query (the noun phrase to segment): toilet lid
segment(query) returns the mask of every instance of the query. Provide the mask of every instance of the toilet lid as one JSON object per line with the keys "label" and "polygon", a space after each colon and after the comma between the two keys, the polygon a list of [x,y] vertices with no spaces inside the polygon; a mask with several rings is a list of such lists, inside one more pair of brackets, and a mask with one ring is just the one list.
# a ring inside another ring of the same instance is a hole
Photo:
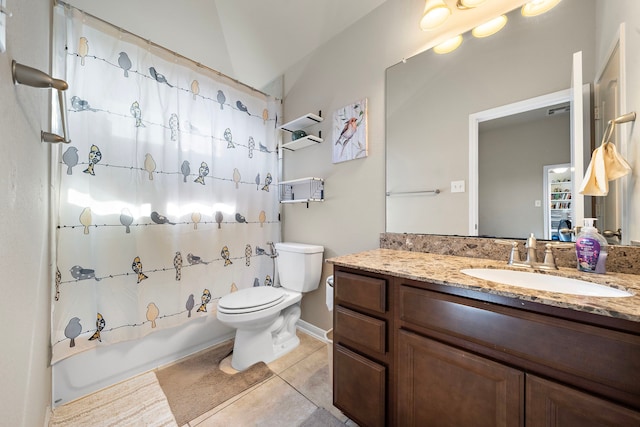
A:
{"label": "toilet lid", "polygon": [[241,311],[251,310],[254,311],[258,309],[265,308],[278,304],[285,298],[285,291],[281,288],[276,288],[269,286],[260,286],[240,290],[227,295],[221,298],[218,302],[219,307],[226,310]]}

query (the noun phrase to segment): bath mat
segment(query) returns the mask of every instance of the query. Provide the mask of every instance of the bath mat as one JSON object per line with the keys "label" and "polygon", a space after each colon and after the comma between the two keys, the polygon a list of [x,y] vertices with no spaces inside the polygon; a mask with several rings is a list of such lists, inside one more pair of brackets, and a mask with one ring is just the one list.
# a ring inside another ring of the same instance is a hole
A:
{"label": "bath mat", "polygon": [[109,426],[177,426],[166,398],[153,372],[149,372],[97,392],[54,409],[48,427]]}
{"label": "bath mat", "polygon": [[300,427],[344,427],[344,423],[338,419],[328,411],[322,407],[318,407],[311,415],[300,424]]}
{"label": "bath mat", "polygon": [[261,382],[273,376],[273,372],[262,362],[257,363],[246,370],[232,375],[224,372],[218,368],[219,362],[232,352],[233,342],[228,342],[189,357],[182,361],[162,369],[156,370],[156,375],[177,422],[181,426],[214,408],[228,399]]}

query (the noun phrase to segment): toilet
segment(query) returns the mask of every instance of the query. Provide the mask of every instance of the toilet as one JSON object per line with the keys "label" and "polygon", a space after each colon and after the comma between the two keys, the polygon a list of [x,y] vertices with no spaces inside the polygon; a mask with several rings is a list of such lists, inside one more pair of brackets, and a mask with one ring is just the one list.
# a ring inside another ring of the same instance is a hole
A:
{"label": "toilet", "polygon": [[221,322],[236,329],[235,341],[231,364],[234,369],[241,371],[260,361],[268,363],[284,355],[299,345],[299,339],[296,334],[296,324],[300,317],[300,303],[303,293],[318,289],[322,271],[323,246],[286,242],[275,244],[278,273],[281,287],[261,286],[243,289],[225,296],[218,300],[217,317]]}

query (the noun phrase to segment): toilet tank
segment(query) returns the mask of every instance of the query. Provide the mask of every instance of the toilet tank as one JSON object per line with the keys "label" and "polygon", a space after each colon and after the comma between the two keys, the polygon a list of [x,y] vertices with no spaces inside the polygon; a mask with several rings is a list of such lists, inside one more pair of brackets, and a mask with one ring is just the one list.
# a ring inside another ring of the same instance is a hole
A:
{"label": "toilet tank", "polygon": [[322,246],[305,244],[288,242],[276,243],[278,273],[281,285],[285,288],[299,292],[308,292],[317,289],[321,280],[323,253],[324,249]]}

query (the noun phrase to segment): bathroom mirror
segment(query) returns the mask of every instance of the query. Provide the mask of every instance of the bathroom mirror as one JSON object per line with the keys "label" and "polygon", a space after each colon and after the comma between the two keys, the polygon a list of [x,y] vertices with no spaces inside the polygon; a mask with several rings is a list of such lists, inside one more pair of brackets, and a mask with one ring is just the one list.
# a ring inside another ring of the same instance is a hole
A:
{"label": "bathroom mirror", "polygon": [[[570,89],[574,52],[582,52],[582,81],[593,85],[602,68],[615,39],[620,22],[614,22],[615,13],[602,14],[604,7],[602,0],[564,0],[550,12],[533,18],[523,18],[519,8],[508,14],[508,23],[502,31],[488,38],[478,39],[466,33],[461,47],[448,54],[440,55],[428,50],[386,69],[386,232],[397,232],[458,235],[487,235],[500,237],[523,238],[539,228],[538,238],[544,238],[544,168],[535,166],[535,172],[527,172],[533,153],[545,152],[544,165],[566,163],[569,140],[554,149],[547,140],[536,143],[534,137],[526,149],[517,148],[519,129],[511,124],[512,146],[497,153],[482,148],[482,134],[478,146],[478,177],[494,174],[493,195],[488,201],[479,194],[478,232],[471,231],[469,189],[479,183],[470,181],[470,116],[479,112]],[[600,144],[601,127],[587,114],[584,130],[583,169],[588,165],[591,154],[591,134]],[[503,191],[495,190],[501,181],[497,175],[499,165],[506,166],[502,182],[508,184]],[[585,198],[584,217],[594,215],[590,196]],[[523,188],[538,187],[538,196],[523,197]],[[608,40],[598,40],[597,33],[608,33]],[[491,131],[495,126],[487,122],[482,124]],[[532,224],[531,215],[535,217],[540,226]],[[519,126],[532,126],[521,119]],[[620,0],[610,0],[607,4],[624,2]],[[488,227],[483,233],[483,217]],[[562,111],[553,118],[559,122]],[[628,218],[628,213],[623,210],[621,215]],[[571,134],[567,127],[564,135]]]}

